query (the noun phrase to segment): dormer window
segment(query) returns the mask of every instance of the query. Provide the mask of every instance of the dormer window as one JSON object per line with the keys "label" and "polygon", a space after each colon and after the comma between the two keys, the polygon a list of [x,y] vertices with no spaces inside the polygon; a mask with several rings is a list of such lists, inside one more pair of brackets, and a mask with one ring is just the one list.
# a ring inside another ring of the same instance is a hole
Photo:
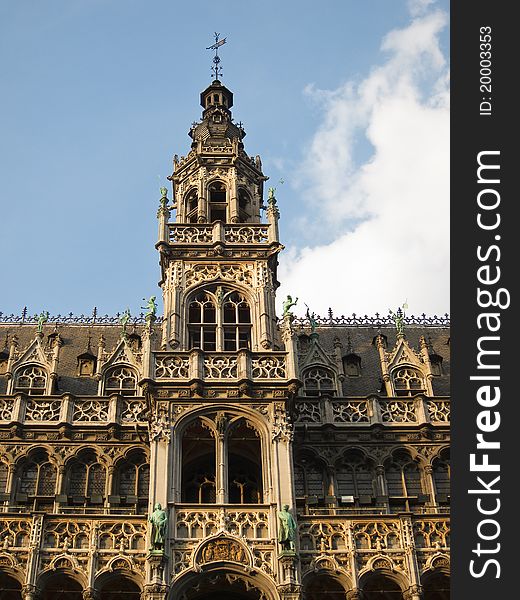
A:
{"label": "dormer window", "polygon": [[442,362],[443,360],[441,356],[437,354],[430,354],[429,357],[431,368],[432,374],[435,376],[441,376],[443,375],[442,368]]}
{"label": "dormer window", "polygon": [[106,373],[105,384],[105,391],[106,395],[117,394],[128,396],[135,396],[137,392],[137,375],[134,370],[129,367],[123,366],[119,366],[111,369]]}
{"label": "dormer window", "polygon": [[361,374],[361,359],[357,354],[350,353],[343,357],[343,364],[345,375],[348,377],[359,377]]}
{"label": "dormer window", "polygon": [[78,367],[78,375],[81,377],[86,377],[93,376],[95,372],[96,366],[96,357],[89,353],[85,353],[77,357]]}
{"label": "dormer window", "polygon": [[34,365],[29,365],[19,370],[15,379],[15,392],[24,392],[30,395],[44,395],[46,390],[47,380],[47,373],[42,367]]}
{"label": "dormer window", "polygon": [[410,396],[425,392],[425,388],[423,376],[418,370],[411,367],[402,367],[393,372],[393,379],[395,392],[396,396]]}
{"label": "dormer window", "polygon": [[336,395],[336,389],[334,375],[330,370],[322,367],[316,367],[309,369],[305,372],[303,377],[305,394],[308,396],[316,396],[327,395],[332,396]]}

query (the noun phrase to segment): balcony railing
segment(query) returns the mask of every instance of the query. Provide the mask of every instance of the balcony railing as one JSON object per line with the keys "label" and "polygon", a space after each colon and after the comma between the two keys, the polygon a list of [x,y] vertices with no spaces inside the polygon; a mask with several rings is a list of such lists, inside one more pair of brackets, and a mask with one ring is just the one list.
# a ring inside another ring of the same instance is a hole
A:
{"label": "balcony railing", "polygon": [[337,425],[346,424],[350,426],[359,426],[376,424],[391,425],[400,425],[404,424],[417,425],[427,423],[447,425],[450,421],[450,399],[446,397],[427,397],[420,395],[412,398],[395,397],[391,398],[374,396],[366,398],[333,398],[326,396],[319,398],[299,398],[296,403],[296,410],[298,415],[296,423],[317,424],[331,423]]}
{"label": "balcony railing", "polygon": [[122,425],[127,425],[146,422],[145,412],[146,408],[145,398],[135,396],[127,397],[115,395],[108,397],[93,396],[95,397],[75,397],[69,394],[65,394],[61,396],[27,396],[23,394],[15,394],[17,395],[0,397],[0,421],[9,422],[18,422],[28,424],[51,423],[67,423],[77,425],[89,425],[115,423]]}
{"label": "balcony railing", "polygon": [[262,381],[273,381],[282,382],[288,379],[286,359],[286,352],[252,353],[244,350],[237,353],[213,352],[202,352],[198,350],[193,350],[188,352],[155,352],[155,361],[154,378],[158,381],[178,381],[194,379],[213,382],[246,379]]}
{"label": "balcony railing", "polygon": [[168,224],[168,242],[171,244],[186,245],[210,245],[216,243],[224,243],[234,245],[252,244],[259,245],[264,245],[278,241],[275,237],[275,232],[273,228],[270,224],[226,224],[219,221],[212,224]]}

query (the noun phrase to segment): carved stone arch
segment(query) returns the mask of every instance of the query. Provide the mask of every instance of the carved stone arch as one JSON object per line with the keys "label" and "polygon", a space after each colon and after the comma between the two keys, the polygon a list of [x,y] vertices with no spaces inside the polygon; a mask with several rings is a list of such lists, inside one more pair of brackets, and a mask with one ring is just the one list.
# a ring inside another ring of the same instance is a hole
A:
{"label": "carved stone arch", "polygon": [[366,567],[359,572],[358,581],[358,587],[364,591],[372,578],[378,575],[388,579],[397,585],[403,594],[410,586],[411,582],[405,573],[397,569],[390,557],[382,554],[378,554],[369,560]]}
{"label": "carved stone arch", "polygon": [[446,454],[450,455],[451,446],[442,444],[444,445],[437,446],[432,453],[428,464],[433,465],[434,461],[438,459],[445,460],[449,459],[449,456],[445,456]]}
{"label": "carved stone arch", "polygon": [[[334,557],[321,555],[311,561],[310,568],[304,575],[302,579],[303,597],[316,600],[324,595],[331,600],[342,600],[346,597],[346,593],[353,588],[352,580],[347,571],[339,566]],[[313,587],[317,588],[314,591]]]}
{"label": "carved stone arch", "polygon": [[451,574],[449,557],[447,555],[437,554],[429,559],[428,566],[423,572],[420,579],[422,587],[423,597],[426,600],[449,600],[450,596],[450,578]]}
{"label": "carved stone arch", "polygon": [[73,448],[72,452],[64,459],[63,465],[67,468],[70,466],[71,461],[78,459],[82,454],[88,451],[92,451],[96,456],[98,460],[103,463],[103,465],[107,467],[111,465],[110,457],[104,454],[102,445],[101,447],[91,443],[86,443],[88,444],[78,446]]}
{"label": "carved stone arch", "polygon": [[197,418],[204,417],[209,418],[208,415],[215,414],[222,412],[229,416],[240,418],[244,418],[253,423],[259,432],[262,440],[268,443],[270,430],[268,419],[259,412],[248,407],[222,403],[216,403],[212,405],[200,405],[190,411],[186,411],[179,417],[174,426],[174,435],[179,439],[183,434],[186,428]]}
{"label": "carved stone arch", "polygon": [[242,598],[246,600],[281,600],[274,580],[254,567],[248,567],[237,564],[226,563],[224,568],[217,562],[203,564],[199,570],[191,569],[185,571],[175,578],[167,600],[200,600],[205,599],[210,600],[212,595],[218,592],[223,592],[228,597],[233,599]]}
{"label": "carved stone arch", "polygon": [[36,583],[36,587],[44,591],[49,580],[57,575],[63,575],[69,577],[77,583],[84,589],[88,586],[88,580],[86,574],[78,568],[76,559],[70,555],[59,554],[59,556],[55,557],[50,565],[39,574]]}
{"label": "carved stone arch", "polygon": [[[121,578],[126,579],[133,583],[139,589],[139,593],[143,593],[144,583],[142,575],[136,569],[132,561],[127,556],[117,555],[110,560],[106,567],[97,572],[94,582],[94,589],[102,592],[104,587]],[[119,584],[116,591],[122,591]]]}
{"label": "carved stone arch", "polygon": [[4,551],[0,551],[0,574],[3,573],[11,577],[17,581],[22,585],[25,583],[26,576],[18,561],[14,555],[8,552]]}

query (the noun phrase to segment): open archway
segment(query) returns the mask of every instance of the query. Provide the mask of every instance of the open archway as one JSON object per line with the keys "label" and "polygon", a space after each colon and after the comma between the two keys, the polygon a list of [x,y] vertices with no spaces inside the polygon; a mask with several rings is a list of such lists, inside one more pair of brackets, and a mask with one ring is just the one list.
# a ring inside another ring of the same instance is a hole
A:
{"label": "open archway", "polygon": [[47,576],[41,586],[42,591],[41,600],[83,600],[83,587],[80,582],[67,573],[59,572],[55,572]]}
{"label": "open archway", "polygon": [[450,600],[450,579],[447,573],[435,571],[424,577],[423,584],[423,600]]}
{"label": "open archway", "polygon": [[104,579],[96,585],[99,592],[99,600],[140,600],[141,590],[139,586],[131,579],[127,576],[121,573],[117,573]]}
{"label": "open archway", "polygon": [[334,577],[327,573],[320,572],[322,573],[315,573],[307,577],[304,581],[304,596],[305,600],[345,600],[346,596],[346,591],[343,585]]}
{"label": "open archway", "polygon": [[363,600],[403,600],[403,593],[401,588],[395,580],[383,572],[376,572],[369,574],[362,586],[363,594]]}
{"label": "open archway", "polygon": [[15,578],[8,574],[0,571],[0,588],[1,596],[2,600],[22,600],[21,590],[22,586],[20,582]]}

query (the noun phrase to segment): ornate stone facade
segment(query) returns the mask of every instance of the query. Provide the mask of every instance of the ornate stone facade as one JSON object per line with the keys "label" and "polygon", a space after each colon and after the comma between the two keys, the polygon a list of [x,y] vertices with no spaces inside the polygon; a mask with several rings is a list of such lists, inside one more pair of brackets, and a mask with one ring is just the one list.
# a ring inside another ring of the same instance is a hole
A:
{"label": "ornate stone facade", "polygon": [[164,189],[158,213],[163,315],[157,318],[153,309],[140,321],[52,318],[44,320],[4,318],[0,330],[6,346],[0,353],[0,586],[2,600],[188,600],[223,597],[274,600],[339,598],[441,600],[449,599],[449,334],[446,320],[412,319],[396,328],[389,319],[294,319],[288,307],[280,319],[275,312],[279,213],[273,189],[265,198],[261,160],[247,156],[243,144],[245,131],[230,118],[234,95],[217,80],[201,94],[202,119],[191,128],[192,146],[186,157],[174,158],[172,201]]}

